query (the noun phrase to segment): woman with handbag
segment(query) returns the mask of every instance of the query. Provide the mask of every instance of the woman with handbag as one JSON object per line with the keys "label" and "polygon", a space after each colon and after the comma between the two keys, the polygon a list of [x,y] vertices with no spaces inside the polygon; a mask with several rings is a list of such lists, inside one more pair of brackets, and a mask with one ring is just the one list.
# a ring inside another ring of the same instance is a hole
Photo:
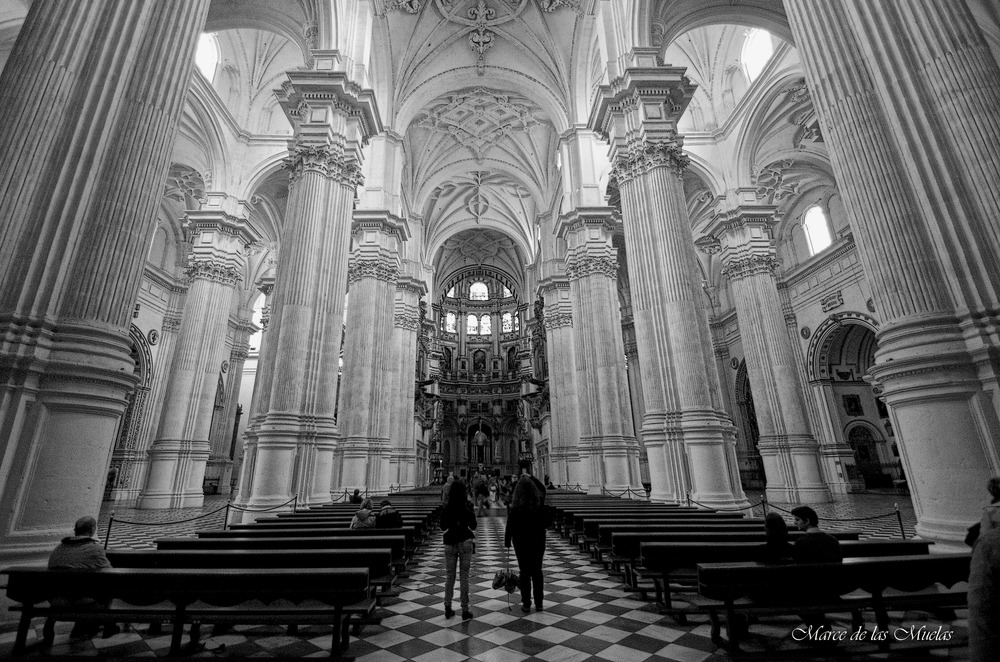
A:
{"label": "woman with handbag", "polygon": [[545,539],[547,524],[547,513],[543,495],[529,475],[522,475],[515,485],[508,514],[505,535],[505,546],[509,548],[513,544],[518,563],[522,601],[522,612],[529,613],[533,596],[537,612],[543,610],[543,586],[542,565],[545,549]]}
{"label": "woman with handbag", "polygon": [[443,541],[445,545],[445,566],[446,572],[445,595],[445,616],[450,619],[455,613],[452,607],[457,565],[460,583],[460,598],[463,620],[470,620],[473,616],[469,607],[469,575],[474,547],[474,535],[472,531],[477,527],[476,515],[467,497],[467,490],[464,481],[456,480],[451,484],[446,504],[439,523],[443,531]]}

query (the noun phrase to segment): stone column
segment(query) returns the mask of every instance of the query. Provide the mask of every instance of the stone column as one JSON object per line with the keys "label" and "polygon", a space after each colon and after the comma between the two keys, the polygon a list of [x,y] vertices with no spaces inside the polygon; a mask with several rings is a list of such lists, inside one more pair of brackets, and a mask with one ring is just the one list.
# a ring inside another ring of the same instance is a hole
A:
{"label": "stone column", "polygon": [[225,405],[217,425],[213,422],[213,429],[210,438],[210,453],[206,471],[206,479],[218,480],[218,494],[230,495],[233,473],[235,466],[235,452],[232,447],[244,365],[249,353],[249,338],[258,328],[248,319],[241,319],[238,323],[228,361],[228,369],[225,374]]}
{"label": "stone column", "polygon": [[344,362],[338,421],[342,439],[336,455],[341,477],[333,493],[365,486],[370,494],[386,494],[392,478],[389,472],[390,446],[390,395],[392,387],[390,353],[392,339],[396,282],[399,276],[401,243],[408,238],[405,221],[387,212],[360,210],[354,212],[355,246],[348,272],[351,298],[344,348]]}
{"label": "stone column", "polygon": [[912,491],[919,535],[938,540],[961,540],[969,523],[978,518],[984,483],[1000,471],[996,354],[1000,344],[994,312],[1000,307],[1000,272],[994,267],[1000,244],[996,220],[1000,215],[1000,163],[995,156],[1000,129],[1000,73],[966,4],[921,0],[905,3],[868,3],[857,0],[834,3],[785,0],[786,10],[831,154],[834,172],[845,202],[880,321],[876,364],[869,374],[882,388]]}
{"label": "stone column", "polygon": [[276,506],[298,495],[300,505],[329,501],[338,430],[334,419],[350,242],[352,207],[356,187],[360,182],[361,147],[367,137],[382,129],[373,93],[359,86],[341,71],[340,57],[335,51],[313,51],[313,69],[286,72],[288,79],[277,95],[296,132],[286,164],[292,174],[267,340],[262,349],[259,376],[262,414],[253,419],[248,439],[255,438],[256,452],[249,491],[239,504],[257,507]]}
{"label": "stone column", "polygon": [[589,492],[600,493],[605,489],[615,492],[629,488],[642,492],[638,463],[639,451],[634,432],[627,376],[623,361],[625,355],[621,332],[621,320],[617,290],[618,263],[615,249],[611,243],[615,227],[611,207],[578,208],[560,217],[556,234],[567,243],[566,272],[570,285],[574,325],[581,463],[590,464]]}
{"label": "stone column", "polygon": [[0,457],[0,503],[8,504],[0,515],[0,554],[10,565],[46,554],[82,513],[98,513],[115,434],[135,378],[127,334],[178,120],[186,94],[196,44],[208,7],[208,0],[181,3],[126,1],[103,4],[34,2],[0,78],[0,339]]}
{"label": "stone column", "polygon": [[627,367],[627,373],[632,415],[633,427],[636,432],[639,445],[639,462],[640,478],[643,483],[650,483],[650,476],[648,455],[640,433],[645,409],[642,397],[642,388],[641,367],[639,363],[638,348],[635,335],[634,321],[629,313],[628,317],[623,317],[622,328],[622,334]]}
{"label": "stone column", "polygon": [[393,352],[391,371],[392,392],[387,402],[390,409],[390,429],[392,449],[390,460],[390,482],[395,482],[403,489],[410,489],[416,486],[416,453],[414,432],[415,380],[415,368],[417,357],[417,339],[421,323],[420,299],[427,291],[426,285],[420,280],[410,277],[400,277],[396,285],[391,345]]}
{"label": "stone column", "polygon": [[550,407],[552,418],[550,448],[552,471],[550,478],[555,484],[579,485],[585,489],[590,487],[590,468],[582,466],[578,444],[580,438],[576,379],[577,375],[572,307],[569,279],[554,276],[542,281],[539,286],[544,302],[544,311],[540,325],[544,328]]}
{"label": "stone column", "polygon": [[149,452],[149,466],[146,485],[137,505],[142,509],[200,507],[203,502],[203,486],[210,449],[209,438],[217,389],[223,362],[228,363],[229,353],[226,344],[230,313],[233,307],[237,283],[244,277],[246,248],[258,238],[247,222],[249,212],[245,204],[223,194],[211,193],[200,210],[187,212],[187,217],[193,240],[187,273],[191,278],[176,349],[170,369],[163,410],[157,435]]}
{"label": "stone column", "polygon": [[787,334],[775,276],[777,265],[770,229],[776,224],[776,208],[771,206],[737,206],[717,214],[711,228],[721,243],[722,274],[729,278],[746,359],[748,375],[753,393],[760,435],[758,447],[763,462],[766,479],[766,494],[769,500],[787,503],[812,503],[830,501],[830,493],[822,477],[817,443],[812,436],[791,343]]}
{"label": "stone column", "polygon": [[825,481],[832,494],[845,494],[849,492],[849,481],[845,474],[845,466],[856,463],[852,449],[835,433],[832,424],[823,422],[814,389],[807,385],[808,375],[804,353],[800,344],[797,318],[791,304],[789,289],[786,283],[778,282],[777,289],[784,317],[786,333],[789,340],[803,398],[810,427],[819,446],[820,461]]}
{"label": "stone column", "polygon": [[610,86],[603,86],[591,114],[590,127],[612,138],[611,158],[621,193],[623,222],[630,267],[629,280],[642,375],[645,412],[641,433],[649,458],[653,501],[679,501],[689,492],[694,500],[712,506],[744,506],[748,503],[733,467],[735,430],[722,409],[713,365],[701,290],[694,267],[693,240],[681,179],[687,161],[675,123],[689,101],[694,88],[679,68],[657,67],[654,49],[637,54],[642,68],[629,69]]}

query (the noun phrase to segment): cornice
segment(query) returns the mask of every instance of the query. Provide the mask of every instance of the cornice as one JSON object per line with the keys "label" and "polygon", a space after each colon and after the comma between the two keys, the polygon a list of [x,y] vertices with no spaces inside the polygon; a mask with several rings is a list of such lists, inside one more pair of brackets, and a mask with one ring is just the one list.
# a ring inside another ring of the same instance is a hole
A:
{"label": "cornice", "polygon": [[789,285],[797,284],[836,262],[856,249],[852,234],[847,234],[833,243],[828,249],[804,262],[799,264],[792,268],[785,271],[780,281]]}

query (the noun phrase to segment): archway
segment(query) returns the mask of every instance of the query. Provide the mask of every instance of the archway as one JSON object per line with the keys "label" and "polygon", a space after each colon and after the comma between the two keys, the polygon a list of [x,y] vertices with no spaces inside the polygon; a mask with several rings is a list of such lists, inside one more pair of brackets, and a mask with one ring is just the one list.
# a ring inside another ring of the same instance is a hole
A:
{"label": "archway", "polygon": [[745,359],[739,365],[736,377],[736,404],[738,423],[742,433],[742,442],[738,448],[737,452],[741,482],[745,490],[764,490],[766,486],[766,480],[763,463],[758,448],[760,434],[757,422],[753,397]]}
{"label": "archway", "polygon": [[[133,323],[130,328],[131,355],[135,363],[135,372],[138,382],[134,391],[127,395],[127,406],[121,420],[112,455],[103,496],[104,500],[122,501],[137,498],[141,487],[141,479],[145,471],[145,463],[142,459],[144,452],[138,448],[140,426],[142,422],[152,377],[152,359],[149,343],[144,335]],[[151,339],[154,343],[157,339],[151,335]]]}

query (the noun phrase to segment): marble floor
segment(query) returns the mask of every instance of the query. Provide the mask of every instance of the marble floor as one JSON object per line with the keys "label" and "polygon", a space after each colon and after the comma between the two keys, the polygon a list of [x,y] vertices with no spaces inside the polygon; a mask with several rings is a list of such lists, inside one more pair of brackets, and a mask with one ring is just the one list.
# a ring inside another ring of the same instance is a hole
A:
{"label": "marble floor", "polygon": [[[459,615],[447,620],[443,612],[444,574],[441,535],[433,535],[422,548],[407,578],[402,580],[397,595],[379,608],[380,625],[368,625],[351,643],[346,657],[362,662],[447,662],[472,659],[487,662],[611,660],[617,662],[673,661],[678,662],[716,662],[730,658],[710,642],[707,618],[692,617],[685,626],[658,614],[654,605],[625,590],[621,583],[567,541],[550,532],[545,560],[546,610],[523,615],[517,597],[491,587],[493,574],[504,564],[503,510],[493,510],[488,517],[481,518],[472,573],[472,620],[463,621]],[[280,626],[238,626],[226,634],[212,637],[211,628],[205,628],[199,646],[187,656],[238,659],[251,657],[294,658],[330,656],[329,627],[302,627],[297,636],[288,636]],[[28,659],[71,657],[122,659],[165,656],[169,647],[169,631],[153,637],[143,625],[106,639],[70,640],[70,624],[59,624],[55,644],[48,650],[39,647],[40,621],[30,634]],[[147,526],[114,524],[109,546],[116,548],[148,548],[156,538],[187,534],[197,529],[221,528],[225,499],[209,499],[204,508],[185,511],[162,512],[114,510],[116,519],[170,522],[209,513],[206,517],[178,524]],[[844,522],[827,521],[828,528],[862,528],[866,537],[899,537],[899,527],[893,506],[901,496],[861,495],[816,509],[825,519],[874,518]],[[786,647],[799,620],[792,618],[751,625],[751,639],[766,650]],[[893,617],[908,626],[926,624],[934,628],[941,624],[925,614],[896,612]],[[966,659],[965,649],[935,651],[931,659]],[[912,535],[913,515],[909,502],[899,503],[908,537]],[[0,633],[0,658],[8,657],[14,633]],[[944,626],[964,630],[964,611]],[[101,514],[100,535],[103,539],[111,510]],[[841,621],[834,616],[834,627],[850,628],[846,613]]]}

